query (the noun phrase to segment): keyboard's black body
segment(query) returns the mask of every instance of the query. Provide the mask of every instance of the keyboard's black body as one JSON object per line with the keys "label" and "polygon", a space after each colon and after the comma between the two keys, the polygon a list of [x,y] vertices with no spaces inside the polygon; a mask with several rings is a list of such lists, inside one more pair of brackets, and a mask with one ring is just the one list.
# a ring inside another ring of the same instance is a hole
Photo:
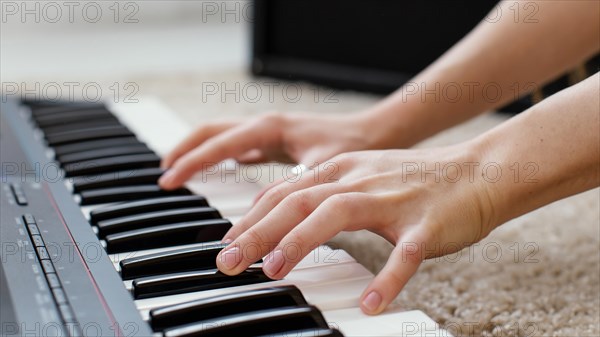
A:
{"label": "keyboard's black body", "polygon": [[[107,336],[149,336],[152,332],[141,318],[103,248],[65,186],[56,162],[46,156],[47,150],[36,134],[26,115],[21,114],[23,107],[16,101],[9,101],[1,105],[0,145],[2,170],[1,219],[0,231],[2,243],[1,300],[2,335],[49,335],[61,327],[63,320],[51,293],[23,218],[24,214],[30,214],[35,218],[64,292],[78,295],[69,297],[68,307],[76,317],[77,328],[69,325],[69,329],[80,329],[88,335]],[[11,186],[21,186],[27,201],[27,205],[17,205]],[[55,333],[60,336],[67,336],[69,331],[60,330]]]}
{"label": "keyboard's black body", "polygon": [[[152,296],[154,291],[186,291],[178,285],[165,290],[161,278],[152,259],[141,261],[133,259],[121,265],[122,273],[117,272],[106,251],[112,247],[100,241],[100,237],[126,248],[115,236],[123,235],[115,226],[114,217],[125,215],[119,207],[100,212],[91,221],[83,214],[73,192],[64,182],[66,166],[55,159],[77,147],[89,146],[88,139],[74,142],[73,137],[95,137],[91,133],[65,134],[70,125],[85,129],[86,125],[119,125],[118,120],[101,112],[101,122],[72,119],[73,113],[62,114],[59,121],[49,117],[54,106],[59,109],[59,105],[77,111],[77,105],[9,100],[0,105],[1,194],[0,223],[2,267],[0,271],[0,321],[2,336],[151,336],[155,335],[176,336],[208,335],[213,336],[260,335],[284,333],[289,325],[295,330],[309,329],[314,336],[342,336],[338,331],[328,329],[319,311],[308,305],[295,289],[271,289],[272,292],[240,294],[237,299],[227,298],[188,304],[185,308],[169,308],[150,312],[152,322],[144,321],[134,305],[133,296],[142,291],[144,296]],[[144,200],[166,200],[160,205],[132,204],[125,210],[150,211],[171,207],[170,202],[177,200],[182,208],[195,201],[202,211],[186,208],[182,214],[170,214],[180,219],[176,223],[186,236],[191,228],[210,228],[213,241],[231,226],[216,210],[207,208],[208,203],[200,197],[194,199],[186,189],[174,193],[147,191]],[[206,268],[190,268],[191,258],[214,265],[214,254],[223,247],[215,246],[202,251],[167,257],[161,256],[163,267],[169,265],[169,272],[189,273],[193,283],[200,277],[208,289],[220,286],[211,283],[213,279],[202,276],[206,274],[223,283],[223,277]],[[138,167],[126,167],[156,178],[157,162],[151,159]],[[112,187],[109,183],[80,184],[80,188],[97,195],[100,188]],[[148,183],[137,179],[119,180],[118,187],[147,187]],[[113,197],[109,192],[110,201],[134,201],[141,199],[133,192],[125,196],[125,192]],[[260,271],[248,270],[247,283],[268,281]],[[209,331],[202,330],[222,316],[230,323]],[[102,224],[118,233],[96,233],[89,222]],[[155,229],[168,230],[168,220],[153,216]],[[123,279],[130,279],[141,287],[132,293],[124,287]],[[103,140],[108,144],[127,133],[120,129]],[[143,148],[133,137],[121,138],[129,143],[128,148]],[[73,173],[72,182],[82,182],[86,170]],[[283,309],[275,313],[264,308],[265,303]],[[238,303],[230,318],[227,303]],[[115,168],[124,169],[119,165],[95,174],[105,175]],[[79,153],[74,158],[88,159],[90,153]],[[145,223],[138,220],[125,223],[130,227]],[[199,322],[198,312],[212,313]],[[54,151],[50,151],[48,139],[52,139]],[[36,115],[37,108],[46,111]],[[98,201],[90,196],[89,203]],[[236,279],[226,279],[234,285]]]}

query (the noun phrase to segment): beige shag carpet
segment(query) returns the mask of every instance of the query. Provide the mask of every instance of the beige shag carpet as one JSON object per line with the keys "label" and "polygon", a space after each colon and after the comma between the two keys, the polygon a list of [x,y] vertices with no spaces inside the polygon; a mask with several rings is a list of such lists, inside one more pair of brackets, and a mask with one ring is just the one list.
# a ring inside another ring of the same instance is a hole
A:
{"label": "beige shag carpet", "polygon": [[[397,299],[405,308],[422,310],[456,336],[600,336],[600,192],[596,189],[555,203],[507,223],[475,247],[445,258],[427,261]],[[351,92],[340,92],[303,84],[298,98],[298,86],[277,80],[258,81],[247,76],[243,70],[233,70],[224,73],[182,74],[159,78],[141,77],[131,79],[139,85],[141,95],[154,95],[160,98],[183,118],[193,124],[221,117],[251,116],[266,111],[295,112],[313,111],[323,113],[352,113],[372,104],[381,97]],[[331,244],[348,251],[360,262],[375,273],[383,266],[391,249],[388,243],[369,233],[341,233]],[[418,146],[423,147],[455,143],[472,137],[506,120],[508,116],[488,114],[442,133]],[[226,89],[235,92],[223,96]]]}

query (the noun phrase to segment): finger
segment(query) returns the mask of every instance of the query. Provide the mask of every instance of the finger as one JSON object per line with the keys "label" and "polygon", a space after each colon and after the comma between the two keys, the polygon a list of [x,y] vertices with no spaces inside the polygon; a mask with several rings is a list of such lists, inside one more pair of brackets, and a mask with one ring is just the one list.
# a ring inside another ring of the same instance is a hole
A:
{"label": "finger", "polygon": [[217,256],[217,266],[224,274],[235,275],[243,271],[270,252],[282,238],[316,209],[318,205],[332,195],[341,192],[337,186],[329,185],[321,185],[292,194],[275,207],[266,217],[244,232]]}
{"label": "finger", "polygon": [[268,191],[281,184],[285,182],[285,180],[284,179],[280,179],[269,185],[261,189],[256,196],[253,201],[253,205],[257,205],[256,204]]}
{"label": "finger", "polygon": [[291,176],[284,179],[284,182],[268,190],[264,195],[236,225],[232,227],[224,237],[224,241],[233,240],[262,219],[270,212],[281,202],[290,195],[295,192],[310,188],[320,184],[324,181],[325,175],[316,175],[311,171],[305,171],[296,176]]}
{"label": "finger", "polygon": [[348,229],[364,228],[373,222],[373,214],[378,214],[380,206],[370,194],[356,192],[350,192],[331,196],[317,207],[317,209],[298,225],[290,231],[264,260],[263,269],[266,275],[273,279],[281,279],[286,275],[305,257],[314,249],[328,241],[341,231]]}
{"label": "finger", "polygon": [[[267,192],[273,188],[285,182],[287,180],[282,178],[267,186],[260,190],[256,196],[253,201],[253,205],[255,205],[264,195]],[[307,166],[301,164],[294,167],[295,171],[294,171],[296,175],[302,177],[302,175],[306,173],[309,169],[308,170]]]}
{"label": "finger", "polygon": [[164,157],[161,162],[161,168],[166,169],[170,167],[176,160],[186,153],[190,151],[208,139],[218,134],[239,124],[241,122],[231,121],[226,122],[221,122],[213,123],[201,126],[189,135]]}
{"label": "finger", "polygon": [[393,301],[409,280],[416,273],[424,258],[422,251],[424,248],[423,243],[426,242],[415,235],[407,234],[395,247],[384,267],[365,290],[361,296],[361,308],[364,313],[373,315],[381,312]]}
{"label": "finger", "polygon": [[163,176],[159,180],[160,186],[165,189],[173,189],[179,187],[197,171],[216,164],[228,158],[234,158],[253,149],[265,147],[276,143],[279,136],[279,132],[273,131],[271,123],[258,123],[254,122],[239,126],[225,131],[207,140],[193,150],[181,156]]}
{"label": "finger", "polygon": [[235,158],[239,163],[246,164],[252,164],[265,162],[267,161],[267,157],[264,153],[264,152],[258,149],[253,149]]}

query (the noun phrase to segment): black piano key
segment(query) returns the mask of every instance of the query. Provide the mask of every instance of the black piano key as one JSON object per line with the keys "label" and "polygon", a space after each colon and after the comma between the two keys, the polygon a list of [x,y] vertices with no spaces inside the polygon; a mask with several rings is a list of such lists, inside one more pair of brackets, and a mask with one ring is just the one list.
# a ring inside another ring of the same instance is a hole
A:
{"label": "black piano key", "polygon": [[257,311],[279,308],[306,305],[308,304],[299,289],[294,286],[283,286],[279,287],[275,287],[244,291],[201,299],[151,310],[149,314],[152,328],[156,331],[161,331],[167,328],[184,325],[198,321]]}
{"label": "black piano key", "polygon": [[65,132],[73,130],[84,129],[94,127],[120,125],[120,122],[115,118],[104,118],[102,119],[94,120],[77,123],[61,124],[59,125],[49,126],[41,128],[45,134],[49,134]]}
{"label": "black piano key", "polygon": [[133,288],[133,294],[135,299],[140,299],[202,291],[240,286],[273,281],[264,274],[261,268],[250,268],[235,276],[229,276],[220,272],[216,269],[185,272],[156,276],[152,276],[136,279],[132,282]]}
{"label": "black piano key", "polygon": [[218,219],[222,218],[219,211],[211,207],[194,207],[190,208],[186,208],[153,212],[145,213],[134,215],[99,221],[97,225],[100,237],[103,238],[107,235],[110,234],[155,226],[180,222],[201,220]]}
{"label": "black piano key", "polygon": [[91,150],[87,151],[68,154],[61,156],[57,157],[57,160],[63,165],[90,160],[124,155],[144,154],[148,154],[153,153],[145,144],[136,144],[134,145],[108,148]]}
{"label": "black piano key", "polygon": [[[49,108],[54,107],[65,106],[71,104],[80,104],[76,103],[58,100],[50,100],[33,98],[33,99],[25,97],[21,97],[19,100],[23,105],[27,106],[32,110]],[[82,102],[83,104],[87,104],[87,102]]]}
{"label": "black piano key", "polygon": [[105,110],[92,110],[85,113],[85,114],[79,111],[74,111],[41,116],[36,118],[34,118],[36,123],[40,128],[44,128],[87,121],[102,120],[117,120],[116,117],[109,112]]}
{"label": "black piano key", "polygon": [[184,195],[190,195],[189,191],[185,189],[180,189],[169,191],[162,190],[159,186],[154,184],[155,185],[139,185],[120,187],[98,189],[82,191],[80,194],[80,205],[88,205],[105,203],[127,201],[157,197]]}
{"label": "black piano key", "polygon": [[165,337],[192,337],[196,336],[211,337],[239,336],[254,337],[310,329],[328,329],[328,326],[321,312],[315,306],[295,306],[240,314],[200,321],[190,324],[167,329],[163,333]]}
{"label": "black piano key", "polygon": [[68,144],[55,146],[53,149],[57,157],[64,155],[71,153],[80,152],[97,149],[102,149],[107,147],[122,146],[137,144],[141,143],[136,137],[132,136],[122,137],[105,139],[88,141],[77,143]]}
{"label": "black piano key", "polygon": [[160,157],[152,153],[147,154],[126,155],[89,160],[65,165],[63,168],[67,177],[87,175],[96,175],[108,172],[139,168],[139,169],[143,168],[158,167],[160,163]]}
{"label": "black piano key", "polygon": [[124,186],[148,184],[156,183],[159,177],[164,173],[163,169],[156,167],[152,168],[136,169],[109,172],[101,174],[88,176],[79,176],[71,178],[71,181],[74,192],[78,193],[86,190]]}
{"label": "black piano key", "polygon": [[117,125],[115,126],[108,126],[94,127],[85,129],[81,129],[64,132],[49,134],[45,134],[45,138],[50,146],[62,144],[79,142],[96,139],[113,138],[117,137],[130,136],[134,135],[128,128],[122,125]]}
{"label": "black piano key", "polygon": [[58,102],[51,104],[43,104],[40,106],[31,106],[32,111],[32,115],[36,116],[49,115],[64,112],[75,111],[98,110],[103,110],[108,111],[103,103],[90,103],[82,102],[72,103]]}
{"label": "black piano key", "polygon": [[217,242],[216,244],[204,244],[198,247],[191,247],[145,255],[143,256],[128,258],[120,261],[121,277],[125,280],[149,276],[197,270],[216,269],[216,258],[219,252],[228,245]]}
{"label": "black piano key", "polygon": [[289,331],[272,334],[272,333],[260,336],[258,337],[345,337],[339,330],[335,329],[329,329],[317,328],[315,329],[306,329],[293,331]]}
{"label": "black piano key", "polygon": [[228,220],[222,219],[194,221],[162,225],[128,231],[107,235],[105,237],[107,252],[111,254],[139,250],[169,247],[197,243],[221,240],[223,237],[232,226]]}
{"label": "black piano key", "polygon": [[[209,206],[208,202],[205,197],[196,195],[189,195],[185,196],[174,196],[159,198],[148,199],[122,203],[114,205],[110,205],[90,211],[90,222],[95,225],[98,221],[108,219],[154,211],[158,211],[170,209],[193,207],[205,207]],[[117,184],[121,184],[121,180],[118,180]]]}

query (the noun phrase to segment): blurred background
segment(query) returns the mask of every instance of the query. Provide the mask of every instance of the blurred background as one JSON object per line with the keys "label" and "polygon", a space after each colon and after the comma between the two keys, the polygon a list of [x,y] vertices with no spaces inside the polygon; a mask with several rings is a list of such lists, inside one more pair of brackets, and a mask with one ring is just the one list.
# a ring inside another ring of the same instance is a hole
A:
{"label": "blurred background", "polygon": [[140,75],[154,75],[225,69],[244,66],[250,56],[250,23],[252,2],[248,1],[198,1],[122,1],[58,2],[18,2],[2,1],[1,62],[3,81],[20,81],[26,79],[49,78],[53,79],[128,78]]}
{"label": "blurred background", "polygon": [[[275,1],[271,0],[193,1],[10,1],[2,0],[1,58],[2,93],[35,91],[40,96],[65,96],[74,80],[78,85],[73,94],[86,95],[81,91],[96,89],[104,98],[123,99],[146,94],[164,96],[166,100],[176,100],[176,96],[195,93],[204,102],[227,103],[225,98],[241,104],[237,110],[290,110],[313,109],[336,110],[331,106],[313,107],[344,98],[351,101],[357,93],[346,95],[348,90],[380,94],[392,92],[433,61],[467,33],[480,21],[494,22],[504,15],[521,15],[523,20],[535,20],[535,7],[523,5],[520,12],[502,13],[494,10],[497,0],[470,1],[466,0],[409,2],[383,0]],[[596,71],[598,62],[580,68],[502,110],[517,113],[543,98]],[[186,111],[192,104],[187,102],[177,108]],[[277,78],[276,86],[264,80]],[[353,101],[357,111],[365,107]],[[307,86],[308,82],[328,88]],[[368,105],[374,96],[366,94]],[[267,95],[273,88],[278,94]]]}
{"label": "blurred background", "polygon": [[[2,1],[0,40],[0,75],[3,95],[33,95],[40,98],[83,99],[102,99],[134,104],[149,96],[158,97],[180,118],[192,125],[223,117],[247,117],[274,110],[284,113],[354,113],[369,107],[436,58],[484,17],[493,23],[499,13],[486,14],[495,6],[496,0],[431,0],[427,1],[361,0],[103,1]],[[501,244],[505,252],[536,240],[536,264],[514,263],[508,253],[501,262],[491,264],[479,259],[457,263],[429,260],[398,299],[408,307],[421,309],[439,323],[478,323],[474,335],[523,335],[520,329],[506,334],[502,327],[520,327],[522,322],[536,322],[536,335],[598,336],[600,307],[599,286],[598,223],[598,192],[594,190],[519,218],[504,226],[487,239]],[[375,273],[383,266],[391,249],[387,242],[364,233],[345,233],[334,241]],[[446,131],[418,145],[424,147],[457,143],[473,137],[508,119],[510,115],[488,113]],[[597,65],[582,66],[508,111],[515,112],[598,69]]]}

